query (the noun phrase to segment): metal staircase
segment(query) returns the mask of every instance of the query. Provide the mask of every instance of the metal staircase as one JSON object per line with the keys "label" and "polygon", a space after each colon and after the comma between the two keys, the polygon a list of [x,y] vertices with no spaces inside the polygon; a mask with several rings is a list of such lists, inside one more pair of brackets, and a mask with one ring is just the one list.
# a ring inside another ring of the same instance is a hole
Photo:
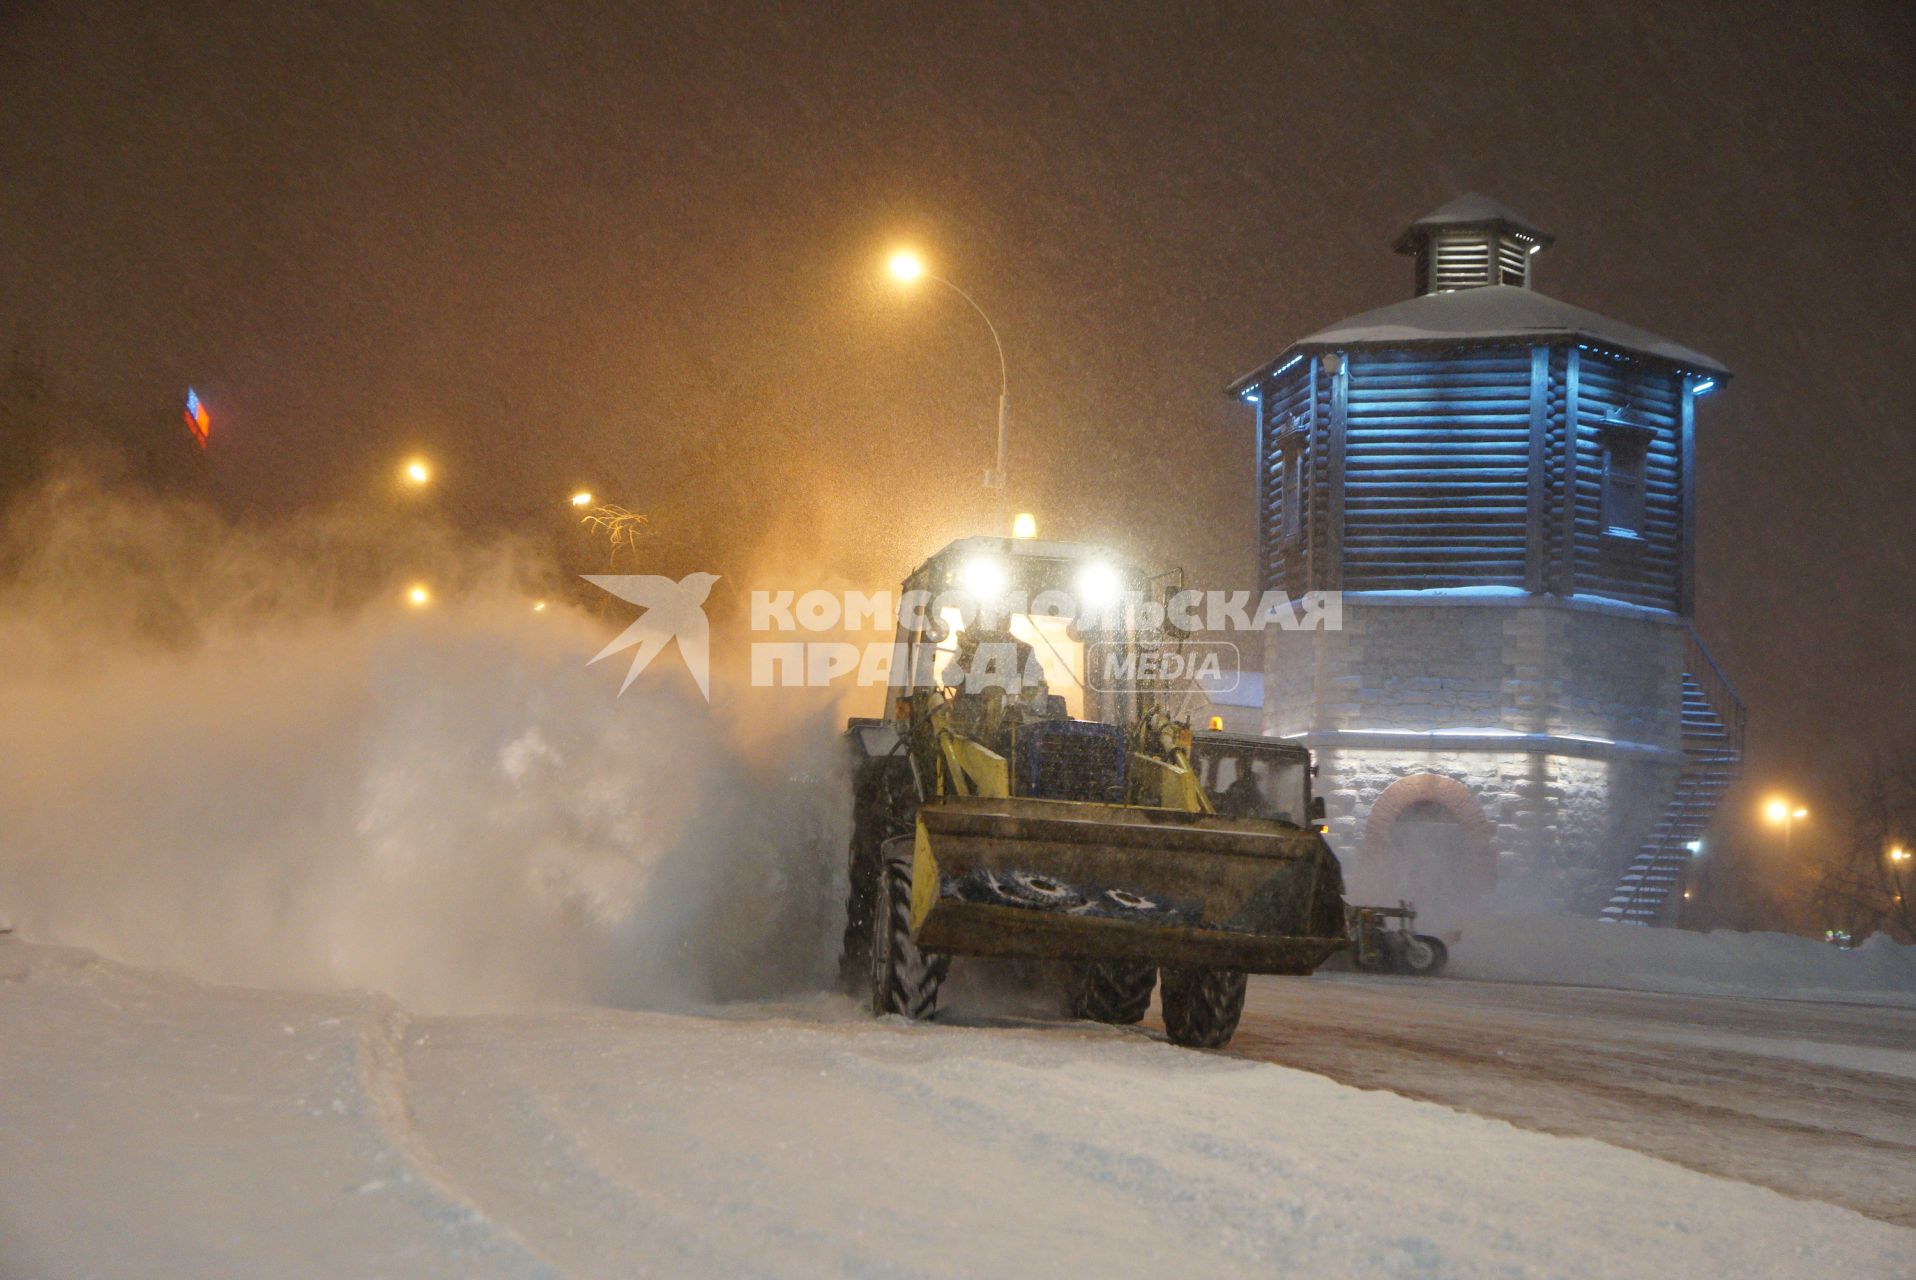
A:
{"label": "metal staircase", "polygon": [[1644,925],[1664,923],[1671,917],[1694,850],[1726,790],[1741,772],[1746,714],[1742,704],[1692,630],[1687,628],[1681,730],[1685,759],[1674,794],[1650,837],[1643,843],[1601,914],[1602,922]]}

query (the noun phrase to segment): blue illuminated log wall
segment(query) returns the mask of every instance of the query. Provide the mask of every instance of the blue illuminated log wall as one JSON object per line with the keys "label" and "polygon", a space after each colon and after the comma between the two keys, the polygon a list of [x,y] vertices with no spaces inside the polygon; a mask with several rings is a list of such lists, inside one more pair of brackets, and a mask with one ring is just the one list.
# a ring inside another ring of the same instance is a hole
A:
{"label": "blue illuminated log wall", "polygon": [[[1416,590],[1496,587],[1601,597],[1689,614],[1686,473],[1692,377],[1673,366],[1584,344],[1559,343],[1305,353],[1258,383],[1260,569],[1266,589]],[[1642,450],[1642,519],[1634,537],[1606,530],[1603,510],[1605,435],[1626,432]]]}

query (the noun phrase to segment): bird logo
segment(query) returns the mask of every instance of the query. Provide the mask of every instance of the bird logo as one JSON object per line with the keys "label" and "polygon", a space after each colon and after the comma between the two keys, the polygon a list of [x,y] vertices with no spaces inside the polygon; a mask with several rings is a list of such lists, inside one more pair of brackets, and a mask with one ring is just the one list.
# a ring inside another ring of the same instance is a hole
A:
{"label": "bird logo", "polygon": [[681,655],[700,690],[709,703],[709,624],[702,607],[719,575],[697,571],[677,581],[657,575],[582,575],[588,582],[644,610],[638,618],[588,662],[588,666],[633,645],[638,647],[619,693],[623,693],[669,642],[676,641]]}

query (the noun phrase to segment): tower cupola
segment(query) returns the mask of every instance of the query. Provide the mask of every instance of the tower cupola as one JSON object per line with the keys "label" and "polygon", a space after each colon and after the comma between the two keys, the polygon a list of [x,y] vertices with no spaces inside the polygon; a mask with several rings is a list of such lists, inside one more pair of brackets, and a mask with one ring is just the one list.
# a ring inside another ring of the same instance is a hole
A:
{"label": "tower cupola", "polygon": [[1528,289],[1531,284],[1530,266],[1532,257],[1550,244],[1554,237],[1498,202],[1477,194],[1466,194],[1413,222],[1395,241],[1395,251],[1415,256],[1418,296],[1486,286],[1503,285]]}

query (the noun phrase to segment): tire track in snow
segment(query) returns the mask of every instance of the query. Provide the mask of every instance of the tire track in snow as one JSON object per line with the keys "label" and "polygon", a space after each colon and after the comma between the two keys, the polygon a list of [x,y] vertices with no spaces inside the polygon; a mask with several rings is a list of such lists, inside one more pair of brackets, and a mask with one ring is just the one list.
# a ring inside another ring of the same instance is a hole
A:
{"label": "tire track in snow", "polygon": [[564,1280],[566,1273],[516,1229],[488,1212],[461,1186],[430,1150],[414,1120],[409,1073],[405,1061],[405,1042],[412,1026],[412,1017],[388,996],[367,993],[354,1013],[354,1046],[359,1078],[371,1116],[391,1149],[402,1159],[415,1179],[440,1200],[466,1225],[494,1236],[536,1265],[538,1275]]}

